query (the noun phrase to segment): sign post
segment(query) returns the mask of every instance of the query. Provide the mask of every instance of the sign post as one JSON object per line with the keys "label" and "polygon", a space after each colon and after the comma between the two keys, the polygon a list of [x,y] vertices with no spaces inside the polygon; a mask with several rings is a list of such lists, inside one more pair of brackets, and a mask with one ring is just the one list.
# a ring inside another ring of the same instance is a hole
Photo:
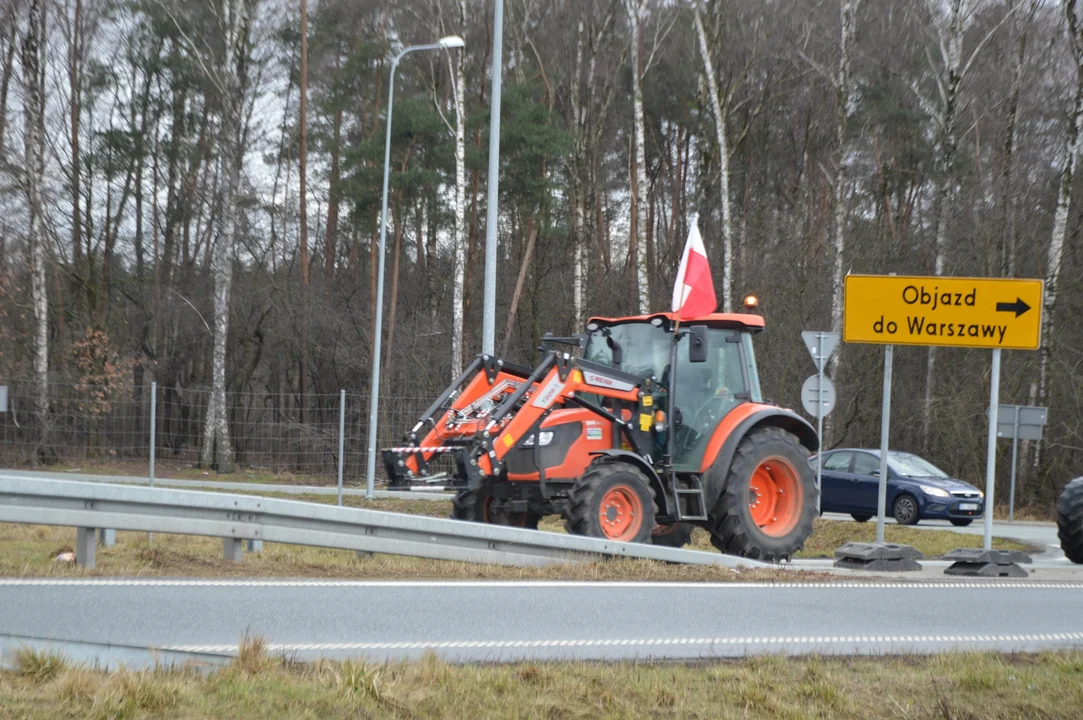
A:
{"label": "sign post", "polygon": [[1043,284],[1041,280],[1021,279],[850,275],[845,278],[843,338],[847,342],[886,344],[884,405],[881,444],[881,467],[878,526],[878,542],[883,542],[883,520],[886,509],[887,422],[890,406],[889,378],[892,346],[896,344],[926,346],[988,348],[993,350],[992,357],[986,483],[984,548],[990,549],[995,485],[995,450],[1001,355],[1001,349],[1039,349],[1042,322]]}
{"label": "sign post", "polygon": [[997,415],[997,439],[1011,438],[1012,442],[1012,452],[1009,501],[1009,522],[1014,522],[1014,505],[1016,489],[1017,456],[1018,440],[1041,440],[1042,428],[1047,423],[1048,409],[1044,407],[1000,404]]}
{"label": "sign post", "polygon": [[877,544],[883,545],[885,540],[886,500],[887,489],[891,393],[894,345],[887,345],[885,351],[882,402],[881,437],[880,444],[880,465],[878,483],[877,520]]}
{"label": "sign post", "polygon": [[[801,396],[804,410],[817,419],[817,436],[820,446],[819,454],[822,454],[823,417],[832,411],[836,403],[836,392],[832,381],[824,376],[824,370],[839,341],[839,334],[834,332],[820,331],[803,331],[802,336],[817,368],[817,375],[809,378],[803,385]],[[818,456],[816,466],[817,510],[821,510],[822,496],[822,472],[820,459]]]}

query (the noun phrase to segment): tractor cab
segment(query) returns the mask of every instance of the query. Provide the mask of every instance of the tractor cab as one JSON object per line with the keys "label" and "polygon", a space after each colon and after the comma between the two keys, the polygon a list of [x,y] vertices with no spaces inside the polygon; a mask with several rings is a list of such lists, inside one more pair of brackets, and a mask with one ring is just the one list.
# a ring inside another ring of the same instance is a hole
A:
{"label": "tractor cab", "polygon": [[[695,472],[700,468],[707,445],[714,430],[725,416],[745,401],[762,402],[760,386],[750,335],[764,330],[763,317],[749,314],[713,314],[678,326],[672,313],[626,318],[592,318],[587,325],[587,340],[583,355],[585,360],[651,380],[664,392],[673,394],[671,427],[675,428],[672,460],[674,469],[681,472]],[[672,367],[674,331],[678,332],[675,373]]]}

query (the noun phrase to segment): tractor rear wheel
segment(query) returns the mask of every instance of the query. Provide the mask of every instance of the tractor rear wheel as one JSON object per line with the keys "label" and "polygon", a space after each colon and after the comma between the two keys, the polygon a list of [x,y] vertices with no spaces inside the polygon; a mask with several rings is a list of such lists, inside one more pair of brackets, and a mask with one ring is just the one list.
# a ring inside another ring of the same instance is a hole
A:
{"label": "tractor rear wheel", "polygon": [[569,501],[565,514],[565,526],[568,533],[625,542],[649,542],[655,523],[654,493],[645,474],[633,465],[623,462],[603,462],[590,467],[579,477],[569,493]]}
{"label": "tractor rear wheel", "polygon": [[540,517],[534,514],[519,512],[510,512],[500,506],[500,502],[491,496],[489,485],[485,484],[475,490],[460,490],[454,497],[450,518],[466,521],[511,526],[529,529],[537,529]]}
{"label": "tractor rear wheel", "polygon": [[651,534],[650,541],[652,545],[679,548],[683,547],[689,543],[695,526],[688,523],[676,523],[668,525],[657,525]]}
{"label": "tractor rear wheel", "polygon": [[1061,543],[1061,547],[1067,558],[1074,563],[1083,565],[1083,476],[1070,482],[1062,492],[1057,505],[1057,513],[1058,535]]}
{"label": "tractor rear wheel", "polygon": [[722,552],[770,562],[787,560],[802,547],[812,528],[817,511],[815,477],[808,465],[808,452],[794,435],[776,427],[768,427],[753,431],[743,438],[728,469],[723,490],[713,514],[712,544]]}

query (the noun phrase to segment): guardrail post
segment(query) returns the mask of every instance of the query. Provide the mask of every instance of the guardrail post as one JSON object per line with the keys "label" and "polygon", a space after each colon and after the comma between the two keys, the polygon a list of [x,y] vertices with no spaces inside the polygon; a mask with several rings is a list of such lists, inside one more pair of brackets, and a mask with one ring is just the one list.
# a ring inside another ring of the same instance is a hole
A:
{"label": "guardrail post", "polygon": [[77,530],[76,559],[77,565],[86,569],[94,569],[96,562],[95,554],[96,548],[95,536],[96,532],[96,528],[89,528],[79,527]]}
{"label": "guardrail post", "polygon": [[263,546],[263,541],[256,539],[247,539],[246,542],[246,550],[249,552],[262,552]]}
{"label": "guardrail post", "polygon": [[115,546],[116,540],[116,533],[115,529],[109,529],[101,528],[99,531],[99,541],[103,547],[111,547]]}
{"label": "guardrail post", "polygon": [[223,556],[225,560],[235,562],[241,562],[242,558],[242,540],[237,538],[223,538]]}

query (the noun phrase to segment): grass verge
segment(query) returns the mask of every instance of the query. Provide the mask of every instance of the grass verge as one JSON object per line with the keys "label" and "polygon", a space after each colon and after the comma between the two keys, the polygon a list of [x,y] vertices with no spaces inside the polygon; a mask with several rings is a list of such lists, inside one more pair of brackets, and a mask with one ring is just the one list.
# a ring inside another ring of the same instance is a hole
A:
{"label": "grass verge", "polygon": [[[650,561],[625,559],[543,568],[513,568],[383,555],[360,557],[349,551],[266,543],[262,553],[247,554],[241,564],[228,562],[221,558],[221,539],[155,533],[152,540],[144,533],[118,532],[116,547],[97,549],[97,569],[86,571],[54,559],[74,546],[75,529],[0,523],[0,576],[17,577],[66,576],[301,577],[335,577],[375,579],[407,578],[426,579],[537,579],[695,581],[759,580],[768,581],[796,579],[792,572],[784,569],[734,571],[719,567],[668,565]],[[875,537],[875,525],[819,520],[800,557],[831,557],[835,549],[850,541],[872,541]],[[886,541],[913,545],[930,558],[957,547],[980,547],[981,536],[891,526],[886,527]],[[350,506],[446,518],[451,503],[428,500],[386,499],[370,501],[350,496],[343,501]],[[714,552],[706,532],[696,530],[690,548]],[[563,525],[557,517],[547,517],[540,523],[543,530],[563,532]],[[1028,547],[1012,541],[996,539],[993,546],[1008,549],[1024,549]],[[306,496],[301,499],[317,502],[334,502],[334,497]],[[801,574],[801,580],[823,579],[832,576]]]}
{"label": "grass verge", "polygon": [[357,660],[298,664],[267,656],[257,639],[249,638],[242,655],[230,665],[205,675],[191,668],[103,673],[30,653],[20,654],[14,671],[0,673],[0,715],[31,719],[63,717],[112,718],[160,717],[181,718],[315,718],[338,717],[411,718],[835,718],[852,719],[907,718],[1010,719],[1028,717],[1076,719],[1083,715],[1083,653],[1069,652],[1032,655],[948,654],[925,657],[844,658],[759,656],[740,660],[689,664],[653,663],[521,663],[502,665],[450,665],[431,655],[412,663],[372,664]]}

